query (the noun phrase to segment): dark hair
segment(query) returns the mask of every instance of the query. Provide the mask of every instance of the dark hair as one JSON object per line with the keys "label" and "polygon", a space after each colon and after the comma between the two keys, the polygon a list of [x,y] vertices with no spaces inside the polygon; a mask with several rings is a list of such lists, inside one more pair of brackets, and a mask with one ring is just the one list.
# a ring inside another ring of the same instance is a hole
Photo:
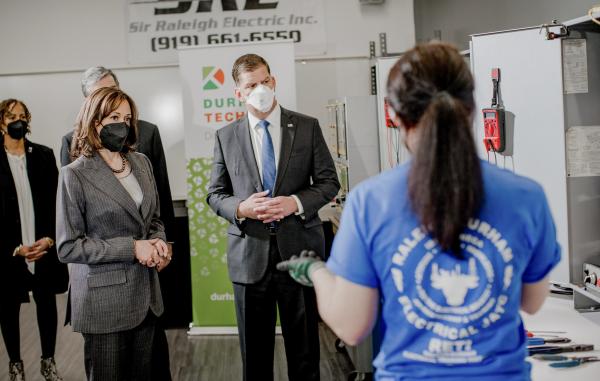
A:
{"label": "dark hair", "polygon": [[468,66],[455,47],[441,43],[419,45],[404,54],[392,68],[388,77],[387,88],[391,105],[406,129],[419,128],[418,146],[413,154],[408,183],[410,202],[424,229],[438,241],[442,249],[451,251],[456,257],[462,257],[459,236],[470,218],[478,212],[482,201],[483,185],[480,164],[471,129],[471,116],[475,106],[473,95],[474,82]]}
{"label": "dark hair", "polygon": [[12,109],[18,104],[19,104],[23,107],[28,124],[27,131],[29,133],[31,132],[29,124],[31,121],[31,115],[27,107],[24,102],[16,99],[10,98],[0,102],[0,124],[4,123],[4,119],[7,113],[11,112]]}
{"label": "dark hair", "polygon": [[250,72],[256,70],[260,66],[265,66],[270,75],[270,68],[266,60],[260,56],[255,54],[248,54],[238,57],[233,65],[232,72],[232,76],[236,86],[239,82],[239,77],[241,73],[246,72]]}
{"label": "dark hair", "polygon": [[120,90],[115,88],[106,87],[97,89],[85,99],[77,117],[71,148],[71,155],[73,160],[82,155],[89,157],[96,151],[102,147],[100,137],[95,127],[106,117],[112,112],[118,108],[121,103],[125,101],[129,103],[131,110],[130,132],[125,143],[124,150],[127,152],[134,150],[137,139],[137,120],[138,114],[136,106],[134,102],[127,94]]}

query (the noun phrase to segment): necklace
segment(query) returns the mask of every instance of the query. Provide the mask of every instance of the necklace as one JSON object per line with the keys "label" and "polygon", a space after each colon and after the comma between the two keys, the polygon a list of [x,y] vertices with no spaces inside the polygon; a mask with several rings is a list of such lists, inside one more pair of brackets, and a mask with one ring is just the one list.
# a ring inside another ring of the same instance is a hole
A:
{"label": "necklace", "polygon": [[126,155],[121,154],[120,155],[122,159],[122,167],[119,169],[114,169],[111,167],[112,172],[118,174],[124,172],[126,168],[127,160],[125,156]]}

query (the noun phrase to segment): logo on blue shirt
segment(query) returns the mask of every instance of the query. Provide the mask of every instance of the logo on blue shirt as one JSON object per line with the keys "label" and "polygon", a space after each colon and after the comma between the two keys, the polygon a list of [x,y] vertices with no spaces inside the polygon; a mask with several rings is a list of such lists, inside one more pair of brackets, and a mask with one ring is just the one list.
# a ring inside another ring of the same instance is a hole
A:
{"label": "logo on blue shirt", "polygon": [[[398,294],[398,302],[407,321],[417,329],[429,331],[431,335],[424,335],[422,340],[417,340],[403,352],[403,357],[422,362],[451,364],[480,363],[485,357],[478,353],[475,345],[478,341],[475,337],[502,318],[504,312],[513,278],[512,250],[500,232],[488,223],[477,219],[471,219],[464,233],[460,235],[462,252],[465,260],[459,261],[447,253],[443,253],[436,241],[427,236],[421,228],[413,229],[409,237],[403,238],[392,258],[391,272]],[[502,277],[501,289],[494,285],[497,275]]]}

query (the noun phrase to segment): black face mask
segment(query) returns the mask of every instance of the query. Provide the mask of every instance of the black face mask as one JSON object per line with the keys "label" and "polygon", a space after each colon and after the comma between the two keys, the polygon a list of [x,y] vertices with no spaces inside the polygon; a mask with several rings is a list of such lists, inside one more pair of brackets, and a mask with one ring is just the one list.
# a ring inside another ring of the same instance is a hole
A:
{"label": "black face mask", "polygon": [[103,147],[113,152],[121,152],[123,149],[126,140],[129,134],[129,127],[126,123],[122,122],[120,123],[113,123],[104,125],[100,132],[100,139]]}
{"label": "black face mask", "polygon": [[7,125],[7,132],[10,137],[16,140],[19,140],[23,138],[27,132],[28,127],[28,123],[25,121],[21,120],[17,120],[17,121],[12,122]]}

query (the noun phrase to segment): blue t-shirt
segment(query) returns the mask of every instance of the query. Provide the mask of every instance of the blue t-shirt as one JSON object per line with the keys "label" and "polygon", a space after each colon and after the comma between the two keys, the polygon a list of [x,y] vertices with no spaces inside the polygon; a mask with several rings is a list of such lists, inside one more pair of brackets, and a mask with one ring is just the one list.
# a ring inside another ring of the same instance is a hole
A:
{"label": "blue t-shirt", "polygon": [[382,299],[382,317],[385,328],[381,350],[374,362],[377,380],[530,380],[530,364],[526,362],[526,338],[519,313],[522,284],[541,281],[560,260],[560,248],[556,240],[555,228],[543,189],[532,180],[518,176],[482,161],[481,165],[484,185],[484,200],[478,215],[471,219],[461,236],[462,260],[442,251],[437,243],[424,233],[409,203],[407,182],[410,163],[383,173],[362,183],[349,195],[327,265],[332,272],[356,284],[379,289]]}

